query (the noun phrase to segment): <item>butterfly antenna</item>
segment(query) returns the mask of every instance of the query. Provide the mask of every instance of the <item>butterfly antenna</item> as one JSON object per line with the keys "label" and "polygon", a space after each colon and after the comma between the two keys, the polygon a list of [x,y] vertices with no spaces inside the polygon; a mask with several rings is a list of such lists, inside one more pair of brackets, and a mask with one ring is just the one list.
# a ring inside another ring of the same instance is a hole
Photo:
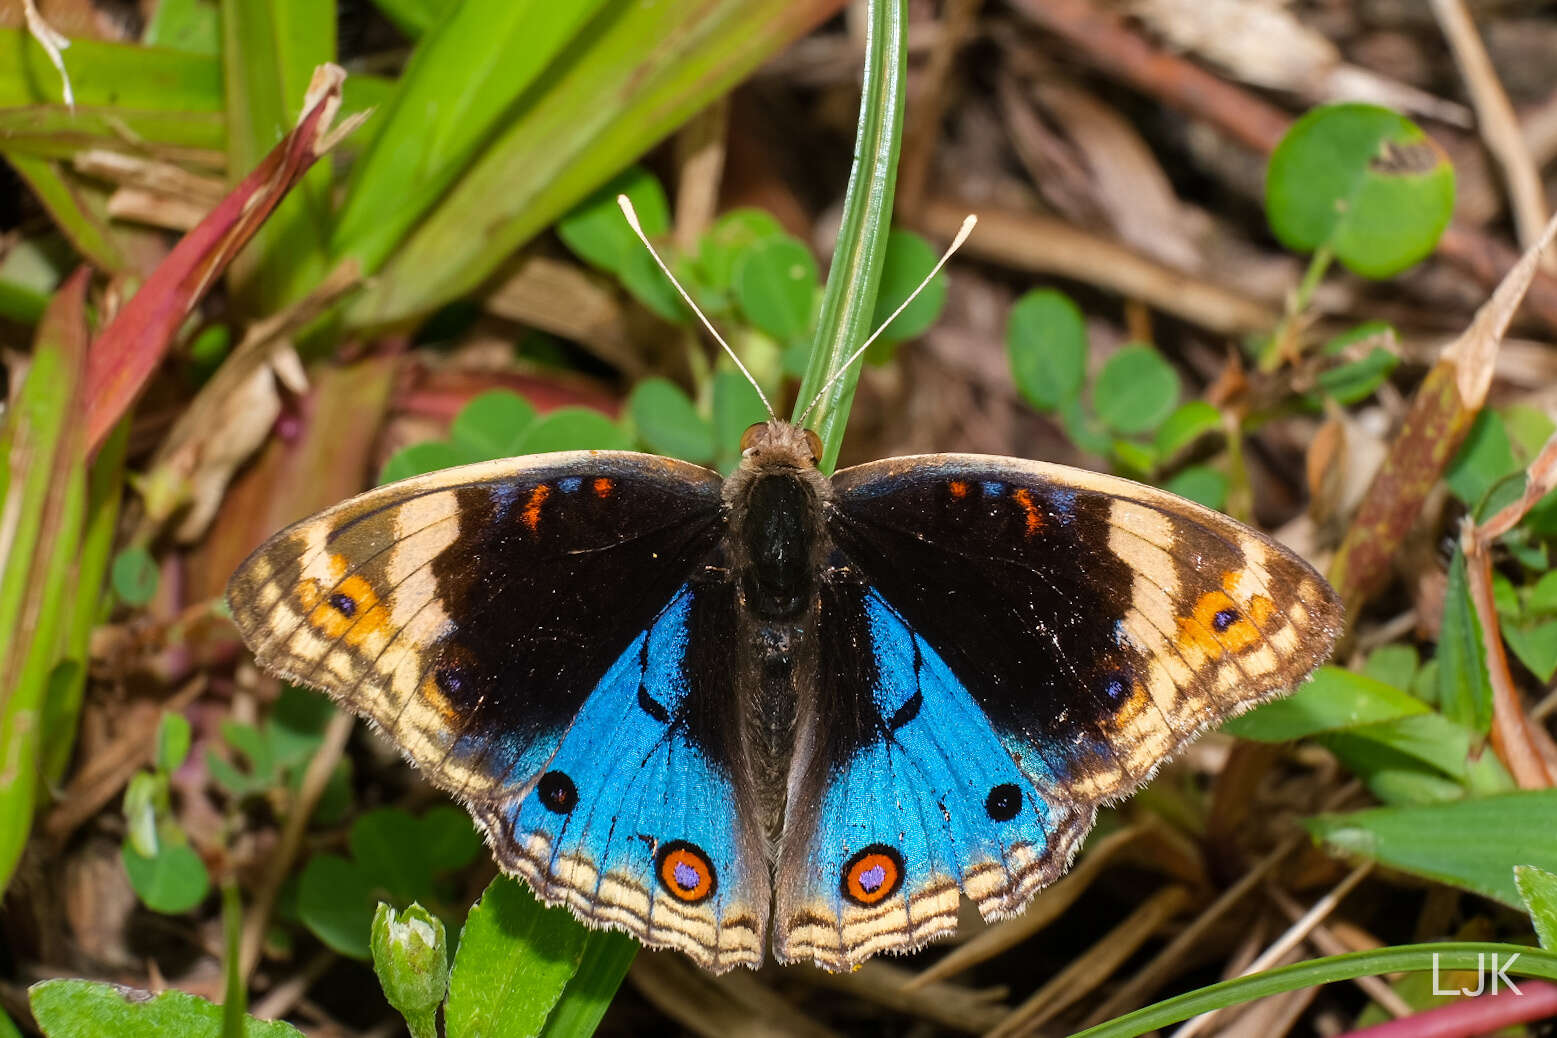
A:
{"label": "butterfly antenna", "polygon": [[977,222],[977,216],[971,213],[964,220],[953,240],[932,269],[911,293],[820,389],[796,421],[797,425],[804,426],[806,419],[823,398],[832,385],[837,382],[929,284],[955,252],[965,243]]}
{"label": "butterfly antenna", "polygon": [[625,194],[618,194],[617,201],[630,227],[670,283],[713,338],[724,350],[756,392],[770,418],[777,421],[776,414],[759,384],[736,353],[720,334],[668,268],[645,234],[631,201]]}

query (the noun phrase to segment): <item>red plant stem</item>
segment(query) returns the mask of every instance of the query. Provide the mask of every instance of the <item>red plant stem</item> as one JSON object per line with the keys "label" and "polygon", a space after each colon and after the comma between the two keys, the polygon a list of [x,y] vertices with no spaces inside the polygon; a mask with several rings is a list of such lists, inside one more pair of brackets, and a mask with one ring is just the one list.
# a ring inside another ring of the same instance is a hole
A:
{"label": "red plant stem", "polygon": [[1531,723],[1520,699],[1508,664],[1493,596],[1490,542],[1479,536],[1474,528],[1468,528],[1462,540],[1467,566],[1468,587],[1479,621],[1492,695],[1493,714],[1491,735],[1493,748],[1521,789],[1549,789],[1554,783],[1529,727]]}
{"label": "red plant stem", "polygon": [[1509,1026],[1542,1020],[1557,1014],[1557,985],[1537,980],[1520,980],[1517,988],[1479,996],[1398,1019],[1345,1033],[1337,1038],[1466,1038],[1491,1033]]}

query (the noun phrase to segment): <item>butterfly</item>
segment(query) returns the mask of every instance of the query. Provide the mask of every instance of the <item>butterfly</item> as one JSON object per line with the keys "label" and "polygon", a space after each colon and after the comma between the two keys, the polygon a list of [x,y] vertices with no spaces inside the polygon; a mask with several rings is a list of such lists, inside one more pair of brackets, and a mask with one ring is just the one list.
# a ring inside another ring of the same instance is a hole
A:
{"label": "butterfly", "polygon": [[739,466],[728,479],[691,463],[631,452],[563,452],[464,466],[380,487],[292,526],[259,547],[230,580],[231,615],[262,665],[324,691],[376,724],[432,782],[466,803],[502,867],[587,923],[623,929],[647,945],[678,949],[709,970],[760,964],[769,927],[776,957],[843,971],[879,952],[910,950],[955,929],[961,892],[990,920],[1012,915],[1065,870],[1102,804],[1125,797],[1198,733],[1298,683],[1329,652],[1341,615],[1334,592],[1303,560],[1264,536],[1201,505],[1123,479],[1019,459],[953,454],[893,458],[822,475],[814,433],[776,420],[748,429]]}
{"label": "butterfly", "polygon": [[776,959],[848,971],[876,953],[909,951],[955,930],[964,894],[988,920],[1011,916],[1067,868],[1101,806],[1126,796],[1200,732],[1298,684],[1331,650],[1341,612],[1332,588],[1294,553],[1220,513],[1148,486],[1077,469],[1005,457],[947,454],[892,458],[823,475],[815,432],[772,417],[747,429],[731,476],[669,458],[623,451],[562,452],[481,463],[412,478],[362,494],[277,533],[236,570],[227,593],[233,619],[260,663],[294,681],[322,689],[379,727],[430,780],[466,804],[503,869],[590,925],[622,929],[648,946],[677,949],[711,971],[762,964],[769,932]]}

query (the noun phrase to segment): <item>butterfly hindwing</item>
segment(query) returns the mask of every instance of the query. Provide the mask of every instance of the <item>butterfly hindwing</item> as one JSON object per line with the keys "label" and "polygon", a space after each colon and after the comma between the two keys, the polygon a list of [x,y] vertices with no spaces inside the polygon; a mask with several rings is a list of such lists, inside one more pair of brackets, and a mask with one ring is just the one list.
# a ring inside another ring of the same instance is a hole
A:
{"label": "butterfly hindwing", "polygon": [[977,705],[932,647],[910,629],[901,614],[845,565],[830,571],[822,592],[814,717],[802,721],[813,742],[797,746],[798,795],[790,802],[778,864],[775,947],[782,961],[813,960],[830,970],[846,969],[881,951],[910,949],[956,929],[960,887],[991,917],[1009,914],[1068,863],[1072,848],[1066,841],[1085,831],[1069,804],[1047,801],[1002,746]]}
{"label": "butterfly hindwing", "polygon": [[[712,567],[725,527],[717,473],[669,459],[615,452],[574,452],[479,464],[418,477],[369,492],[281,531],[253,554],[230,580],[228,598],[235,621],[261,663],[298,682],[323,689],[378,725],[434,783],[460,796],[483,823],[503,864],[530,877],[538,895],[657,944],[679,947],[717,969],[759,956],[767,902],[766,864],[734,808],[747,797],[728,742],[710,735],[706,706],[722,690],[687,687],[683,676],[692,660],[702,672],[730,674],[731,595],[727,571]],[[694,850],[717,870],[718,892],[697,904],[665,905],[655,857],[677,838],[693,849],[668,864],[671,879],[696,866]],[[572,793],[544,780],[551,772],[572,773]],[[653,892],[646,906],[628,896],[631,885]],[[577,815],[548,810],[577,796]]]}
{"label": "butterfly hindwing", "polygon": [[528,796],[524,792],[477,807],[504,868],[523,876],[545,900],[565,903],[585,922],[618,926],[651,945],[679,949],[713,971],[761,963],[769,898],[768,871],[760,837],[753,831],[749,783],[736,781],[738,751],[733,726],[724,723],[734,694],[735,646],[727,636],[736,619],[733,586],[723,581],[685,586],[619,658],[586,701]]}
{"label": "butterfly hindwing", "polygon": [[780,853],[775,930],[780,954],[844,969],[881,950],[906,950],[954,927],[958,885],[993,919],[1020,910],[1036,890],[1063,872],[1101,803],[1125,796],[1200,731],[1294,685],[1327,654],[1339,624],[1339,605],[1327,584],[1294,554],[1222,515],[1146,486],[1072,469],[1002,458],[939,455],[877,462],[838,473],[825,522],[836,549],[818,627],[817,715],[802,725],[817,741],[797,748],[790,812]]}

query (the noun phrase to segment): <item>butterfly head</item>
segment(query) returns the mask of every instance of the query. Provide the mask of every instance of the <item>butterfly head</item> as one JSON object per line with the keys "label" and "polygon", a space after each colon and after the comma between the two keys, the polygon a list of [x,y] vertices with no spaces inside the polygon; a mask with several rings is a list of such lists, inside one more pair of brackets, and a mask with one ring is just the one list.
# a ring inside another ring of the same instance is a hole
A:
{"label": "butterfly head", "polygon": [[814,431],[789,422],[775,419],[752,424],[744,433],[740,442],[743,461],[751,465],[784,464],[797,468],[816,467],[821,456],[821,441]]}

